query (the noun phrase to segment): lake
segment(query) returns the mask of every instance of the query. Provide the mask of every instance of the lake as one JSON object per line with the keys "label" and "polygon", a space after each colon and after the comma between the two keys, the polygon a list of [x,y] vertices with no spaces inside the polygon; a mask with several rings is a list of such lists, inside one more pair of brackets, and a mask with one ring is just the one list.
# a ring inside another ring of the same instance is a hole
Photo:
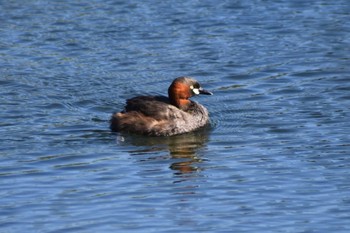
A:
{"label": "lake", "polygon": [[[350,2],[346,0],[332,1],[317,0],[311,1],[288,0],[212,1],[207,0],[171,1],[98,0],[84,1],[13,0],[0,2],[0,232],[276,232],[350,232]],[[109,128],[109,120],[113,112],[122,110],[126,99],[139,95],[165,95],[172,80],[180,76],[191,76],[197,79],[204,88],[213,92],[214,96],[199,96],[192,99],[208,107],[212,127],[191,133],[172,137],[149,137],[112,133]]]}

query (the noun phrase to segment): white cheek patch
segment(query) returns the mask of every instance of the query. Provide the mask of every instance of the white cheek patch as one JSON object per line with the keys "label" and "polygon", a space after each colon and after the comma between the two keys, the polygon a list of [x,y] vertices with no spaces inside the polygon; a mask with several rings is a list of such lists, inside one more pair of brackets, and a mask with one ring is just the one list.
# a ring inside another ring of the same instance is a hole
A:
{"label": "white cheek patch", "polygon": [[200,92],[198,88],[195,88],[191,85],[190,87],[194,94],[195,93],[196,95],[200,94]]}
{"label": "white cheek patch", "polygon": [[200,95],[200,93],[198,88],[194,88],[192,89],[194,93],[198,95],[199,93]]}

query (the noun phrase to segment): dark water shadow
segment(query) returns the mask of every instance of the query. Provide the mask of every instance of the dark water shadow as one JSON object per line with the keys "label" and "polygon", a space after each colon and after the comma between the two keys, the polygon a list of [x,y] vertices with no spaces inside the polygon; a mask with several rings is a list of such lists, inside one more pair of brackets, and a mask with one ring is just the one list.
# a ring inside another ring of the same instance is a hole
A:
{"label": "dark water shadow", "polygon": [[149,160],[160,159],[164,159],[164,156],[157,156],[158,153],[164,152],[168,153],[167,158],[170,158],[171,163],[168,167],[176,172],[176,174],[182,174],[196,172],[202,169],[196,165],[203,162],[203,161],[198,152],[203,149],[208,141],[210,131],[210,127],[206,127],[195,132],[168,137],[150,137],[135,135],[117,134],[117,143],[124,146],[133,145],[133,150],[127,151],[132,155],[146,155]]}

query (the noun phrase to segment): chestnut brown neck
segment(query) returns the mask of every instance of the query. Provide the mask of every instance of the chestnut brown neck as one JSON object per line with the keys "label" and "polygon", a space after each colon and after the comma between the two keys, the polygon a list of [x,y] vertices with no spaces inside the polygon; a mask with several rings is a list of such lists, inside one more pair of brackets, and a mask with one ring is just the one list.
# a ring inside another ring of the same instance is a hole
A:
{"label": "chestnut brown neck", "polygon": [[192,96],[189,88],[188,85],[179,82],[175,82],[169,87],[168,91],[169,99],[171,104],[183,110],[187,110],[191,102],[189,99]]}

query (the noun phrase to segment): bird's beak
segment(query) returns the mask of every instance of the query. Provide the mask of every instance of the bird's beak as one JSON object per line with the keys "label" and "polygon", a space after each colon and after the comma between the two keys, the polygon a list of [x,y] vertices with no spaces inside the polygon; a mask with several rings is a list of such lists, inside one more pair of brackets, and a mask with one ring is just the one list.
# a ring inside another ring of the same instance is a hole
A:
{"label": "bird's beak", "polygon": [[199,94],[209,95],[213,95],[213,93],[208,91],[201,88],[199,88]]}

